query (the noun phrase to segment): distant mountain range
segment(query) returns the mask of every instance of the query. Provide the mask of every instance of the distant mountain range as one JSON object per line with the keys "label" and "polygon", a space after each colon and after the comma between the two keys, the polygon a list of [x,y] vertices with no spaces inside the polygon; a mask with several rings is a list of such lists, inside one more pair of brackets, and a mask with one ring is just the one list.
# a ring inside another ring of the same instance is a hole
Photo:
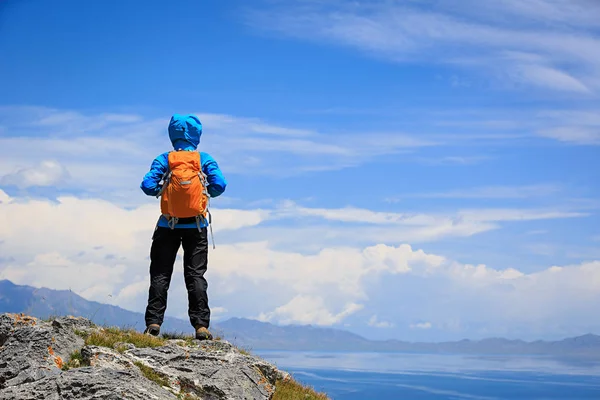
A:
{"label": "distant mountain range", "polygon": [[[429,353],[484,354],[547,355],[551,356],[577,358],[600,361],[600,336],[591,334],[555,341],[537,341],[531,342],[494,338],[476,341],[466,340],[437,343],[415,343],[396,340],[374,341],[344,330],[303,325],[280,326],[264,322],[240,318],[232,318],[212,326],[212,330],[238,345],[255,350],[355,351]],[[42,319],[54,315],[74,315],[86,317],[98,324],[127,327],[141,330],[145,327],[143,314],[126,310],[115,306],[89,301],[72,292],[16,285],[6,280],[0,280],[0,312],[25,313]],[[187,320],[166,317],[162,331],[190,332],[191,328]]]}
{"label": "distant mountain range", "polygon": [[591,334],[555,341],[541,341],[528,342],[520,340],[510,340],[502,338],[493,338],[476,341],[466,339],[459,341],[436,343],[418,343],[395,340],[377,341],[370,340],[355,334],[342,330],[309,326],[279,326],[258,321],[239,318],[233,318],[220,323],[220,327],[225,332],[227,337],[246,347],[253,349],[270,350],[345,351],[397,352],[418,353],[473,354],[496,355],[494,354],[546,355],[592,359],[600,360],[600,336]]}
{"label": "distant mountain range", "polygon": [[[56,290],[45,288],[36,288],[29,286],[17,285],[7,280],[0,280],[0,313],[23,313],[44,319],[51,316],[64,315],[73,315],[88,318],[97,324],[133,328],[142,331],[145,327],[144,315],[141,313],[129,311],[119,307],[88,300],[68,290]],[[166,317],[164,325],[164,329],[172,331],[188,331],[192,328],[187,320]]]}

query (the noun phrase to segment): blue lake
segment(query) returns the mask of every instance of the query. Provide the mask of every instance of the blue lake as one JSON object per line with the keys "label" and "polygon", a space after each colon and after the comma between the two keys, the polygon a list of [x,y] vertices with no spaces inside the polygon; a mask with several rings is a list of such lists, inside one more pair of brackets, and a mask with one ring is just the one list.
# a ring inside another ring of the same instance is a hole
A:
{"label": "blue lake", "polygon": [[260,356],[289,372],[299,381],[327,393],[333,400],[378,399],[467,399],[480,400],[507,399],[563,399],[568,400],[589,399],[600,400],[600,363],[542,357],[504,356],[441,355],[390,353],[344,353],[265,351],[254,351]]}

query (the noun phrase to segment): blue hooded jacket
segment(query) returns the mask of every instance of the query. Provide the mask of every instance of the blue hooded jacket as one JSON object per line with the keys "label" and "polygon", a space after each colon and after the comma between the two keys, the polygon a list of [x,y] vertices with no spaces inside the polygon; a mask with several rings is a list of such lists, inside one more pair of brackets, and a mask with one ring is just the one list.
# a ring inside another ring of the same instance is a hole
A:
{"label": "blue hooded jacket", "polygon": [[[175,150],[196,151],[199,144],[202,133],[202,125],[199,119],[193,115],[182,115],[176,114],[172,116],[168,129],[170,139]],[[208,153],[200,152],[202,166],[202,170],[207,177],[208,185],[207,189],[211,198],[217,197],[222,194],[225,190],[227,183],[216,161]],[[165,152],[154,159],[149,172],[144,177],[140,187],[145,194],[151,196],[157,196],[161,188],[160,182],[162,178],[168,171],[168,156],[169,152]],[[167,219],[163,216],[160,216],[157,226],[168,227]],[[174,228],[197,228],[196,223],[192,224],[177,224]],[[202,227],[206,227],[208,223],[204,222]]]}

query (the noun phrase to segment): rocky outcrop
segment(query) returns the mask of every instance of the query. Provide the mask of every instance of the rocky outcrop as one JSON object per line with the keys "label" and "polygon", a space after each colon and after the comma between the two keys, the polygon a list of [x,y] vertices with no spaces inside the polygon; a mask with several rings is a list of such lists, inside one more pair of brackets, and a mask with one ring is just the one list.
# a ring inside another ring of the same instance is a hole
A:
{"label": "rocky outcrop", "polygon": [[103,329],[82,318],[64,317],[48,322],[21,315],[3,314],[0,318],[0,400],[37,399],[51,400],[76,399],[269,399],[273,396],[277,379],[288,379],[289,375],[261,359],[244,353],[226,341],[166,340],[160,347],[138,348],[130,343],[117,343],[112,348],[88,345],[83,338],[95,332],[101,333]]}

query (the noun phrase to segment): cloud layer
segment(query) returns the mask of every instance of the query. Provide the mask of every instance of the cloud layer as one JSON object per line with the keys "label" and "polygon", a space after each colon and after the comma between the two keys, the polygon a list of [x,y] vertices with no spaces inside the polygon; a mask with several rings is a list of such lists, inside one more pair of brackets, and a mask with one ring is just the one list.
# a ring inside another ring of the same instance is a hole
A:
{"label": "cloud layer", "polygon": [[70,175],[66,168],[56,161],[48,160],[50,161],[43,161],[36,165],[19,169],[18,168],[15,172],[4,175],[0,180],[0,185],[11,185],[22,189],[37,186],[53,186],[60,185],[68,179]]}
{"label": "cloud layer", "polygon": [[403,2],[369,1],[346,2],[333,0],[322,2],[301,2],[292,7],[288,5],[249,12],[247,22],[256,28],[271,30],[294,37],[335,44],[355,48],[372,56],[400,63],[413,63],[428,62],[448,64],[486,72],[487,76],[509,85],[524,85],[554,91],[588,95],[600,89],[600,57],[595,49],[600,48],[600,39],[594,30],[599,24],[590,16],[600,14],[600,6],[596,2],[581,0],[570,2],[551,0],[504,0],[481,6],[480,2],[471,1],[451,2]]}
{"label": "cloud layer", "polygon": [[[257,118],[236,117],[222,114],[199,114],[206,128],[201,145],[216,158],[228,174],[276,177],[280,178],[363,166],[381,160],[390,160],[435,165],[468,165],[489,161],[489,157],[481,155],[455,156],[457,147],[470,148],[470,153],[482,151],[489,145],[538,146],[544,143],[532,141],[549,139],[579,145],[597,145],[600,120],[594,110],[546,110],[535,112],[535,118],[516,112],[509,114],[512,120],[498,121],[491,114],[462,112],[457,114],[429,112],[415,118],[416,123],[424,124],[413,133],[383,132],[333,133],[272,124]],[[0,129],[4,132],[0,140],[0,185],[22,189],[43,187],[70,192],[84,192],[92,197],[109,199],[118,203],[133,206],[140,180],[147,171],[152,157],[170,149],[166,128],[169,116],[146,118],[139,115],[109,113],[91,114],[40,107],[0,107]],[[555,189],[549,185],[544,187],[500,188],[486,188],[487,193],[470,192],[471,197],[516,197],[513,190],[519,190],[521,196],[526,192],[548,192]],[[433,149],[438,149],[434,159],[423,155]],[[510,133],[517,130],[529,132],[526,136]],[[460,195],[446,193],[445,197]],[[422,134],[423,129],[432,133]]]}
{"label": "cloud layer", "polygon": [[[407,337],[413,332],[426,331],[446,335],[541,335],[545,328],[557,335],[600,328],[589,316],[600,299],[600,261],[550,268],[534,273],[526,273],[510,268],[497,270],[481,265],[470,265],[416,249],[406,243],[397,245],[379,244],[364,247],[332,245],[316,251],[300,252],[283,248],[275,249],[269,241],[246,240],[217,246],[211,253],[209,272],[211,303],[221,317],[242,316],[280,323],[308,323],[324,325],[348,325],[357,330],[372,327]],[[0,249],[7,257],[0,262],[0,279],[10,279],[17,283],[72,290],[88,298],[142,311],[146,302],[150,237],[157,212],[153,204],[125,210],[107,201],[66,197],[55,202],[11,197],[0,190]],[[282,209],[262,210],[215,209],[217,234],[225,244],[228,233],[247,231],[250,235],[263,224],[286,218],[291,209],[289,204]],[[574,215],[533,212],[528,214],[498,210],[466,213],[472,220],[481,222],[568,217]],[[426,216],[415,216],[405,220],[401,215],[373,213],[362,211],[356,215],[375,225],[398,224],[419,225]],[[185,317],[186,308],[181,267],[178,262],[173,283],[169,314]],[[295,206],[299,216],[311,214],[316,219],[354,221],[351,210],[306,209]],[[293,237],[296,229],[281,226],[281,232]],[[423,292],[415,294],[417,285]]]}

